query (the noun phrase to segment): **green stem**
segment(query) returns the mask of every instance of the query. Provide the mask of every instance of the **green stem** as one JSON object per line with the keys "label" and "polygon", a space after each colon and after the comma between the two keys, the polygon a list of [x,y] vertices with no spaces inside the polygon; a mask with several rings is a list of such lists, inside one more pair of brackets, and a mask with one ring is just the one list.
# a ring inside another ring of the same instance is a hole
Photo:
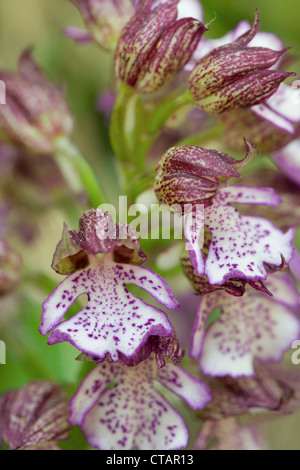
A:
{"label": "green stem", "polygon": [[64,176],[71,188],[75,193],[81,191],[87,191],[91,205],[95,208],[106,202],[106,200],[101,190],[94,171],[87,160],[82,155],[79,149],[66,138],[61,138],[56,141],[56,153],[55,155],[56,161],[60,168]]}

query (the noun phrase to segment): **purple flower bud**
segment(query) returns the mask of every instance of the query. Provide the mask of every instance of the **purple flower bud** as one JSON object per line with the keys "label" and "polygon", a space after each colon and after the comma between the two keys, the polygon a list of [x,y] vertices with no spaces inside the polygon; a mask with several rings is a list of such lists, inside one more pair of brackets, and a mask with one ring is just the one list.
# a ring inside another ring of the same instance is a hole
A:
{"label": "purple flower bud", "polygon": [[[182,268],[184,273],[189,280],[194,289],[195,295],[203,295],[220,290],[224,290],[229,294],[235,297],[242,297],[245,293],[247,283],[253,288],[266,294],[272,297],[272,293],[267,288],[262,280],[253,280],[236,277],[227,279],[222,285],[214,285],[210,284],[205,274],[201,275],[198,275],[195,270],[190,259],[188,252],[184,252],[180,259]],[[205,229],[204,247],[203,245],[202,252],[203,256],[207,256],[211,238]]]}
{"label": "purple flower bud", "polygon": [[121,263],[138,265],[143,263],[146,259],[146,255],[142,250],[137,236],[134,230],[129,226],[125,224],[116,224],[108,212],[98,209],[93,209],[84,213],[79,220],[79,230],[68,231],[67,224],[64,224],[62,238],[56,248],[53,258],[52,267],[57,273],[65,275],[70,274],[89,265],[89,260],[88,255],[112,253],[114,261]]}
{"label": "purple flower bud", "polygon": [[136,14],[125,27],[118,43],[115,60],[115,71],[121,81],[143,93],[152,93],[168,82],[184,67],[191,57],[202,35],[207,28],[199,21],[193,18],[183,18],[176,20],[178,16],[177,0],[170,0],[151,9],[152,0],[146,0],[140,4]]}
{"label": "purple flower bud", "polygon": [[4,240],[0,240],[0,297],[5,295],[17,286],[20,280],[20,272],[22,263],[20,255]]}
{"label": "purple flower bud", "polygon": [[262,47],[246,47],[257,33],[259,21],[257,10],[252,29],[230,44],[215,49],[200,60],[190,75],[189,84],[190,91],[194,98],[198,107],[211,114],[218,114],[237,107],[249,107],[264,102],[276,92],[281,82],[292,74],[269,69],[278,62],[282,55],[287,49],[276,51]]}
{"label": "purple flower bud", "polygon": [[[183,209],[185,204],[203,204],[208,202],[216,193],[219,188],[221,179],[241,176],[236,169],[241,163],[224,153],[195,146],[178,146],[170,149],[163,155],[157,167],[154,188],[159,201],[169,205],[179,204]],[[247,155],[244,160],[247,160],[256,153],[255,149],[251,144],[247,143]]]}
{"label": "purple flower bud", "polygon": [[[134,6],[132,0],[70,0],[79,10],[83,18],[90,35],[103,49],[114,50],[122,30],[125,25],[134,14]],[[78,37],[75,39],[82,42],[82,38],[86,43],[87,37],[82,36]],[[69,28],[67,31],[67,35],[71,36],[72,32]]]}
{"label": "purple flower bud", "polygon": [[29,383],[18,390],[12,390],[5,393],[0,397],[0,444],[3,438],[11,450],[61,450],[56,441],[63,441],[69,439],[70,426],[67,421],[68,415],[68,398],[56,384],[49,381],[44,380]]}
{"label": "purple flower bud", "polygon": [[6,104],[0,106],[0,134],[6,139],[21,147],[25,147],[35,152],[46,153],[50,153],[53,151],[54,141],[61,136],[69,136],[73,127],[73,119],[67,105],[59,88],[54,85],[48,80],[34,61],[29,50],[25,50],[20,57],[18,64],[18,73],[0,70],[0,79],[6,84]]}

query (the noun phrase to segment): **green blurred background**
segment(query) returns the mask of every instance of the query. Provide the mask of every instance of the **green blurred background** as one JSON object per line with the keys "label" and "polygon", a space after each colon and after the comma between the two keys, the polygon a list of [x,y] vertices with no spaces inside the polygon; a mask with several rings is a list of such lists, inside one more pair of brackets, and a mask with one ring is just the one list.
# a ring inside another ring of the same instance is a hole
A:
{"label": "green blurred background", "polygon": [[[34,46],[34,56],[53,80],[65,86],[67,97],[76,119],[74,140],[94,165],[109,198],[112,202],[115,195],[116,173],[109,144],[106,119],[96,111],[95,101],[99,92],[110,88],[113,76],[112,65],[112,57],[102,51],[94,45],[78,46],[71,40],[63,36],[62,29],[71,25],[82,27],[83,23],[77,9],[67,0],[0,0],[0,68],[15,69],[17,59],[22,50],[28,46]],[[31,283],[29,296],[22,296],[22,319],[13,311],[11,315],[10,327],[6,327],[6,340],[8,347],[8,362],[6,366],[0,364],[0,392],[12,387],[18,387],[33,379],[50,378],[66,384],[74,383],[74,391],[80,377],[86,372],[74,359],[77,355],[73,348],[67,344],[48,347],[45,339],[38,334],[43,293]],[[210,26],[209,37],[218,37],[235,27],[238,22],[244,19],[253,20],[255,7],[259,9],[261,21],[260,30],[274,32],[282,37],[286,46],[292,46],[292,54],[300,55],[299,0],[288,0],[281,2],[266,0],[242,2],[238,0],[212,0],[203,2],[206,22],[217,16]],[[54,245],[59,240],[64,217],[59,208],[54,208],[45,221],[42,217],[39,225],[41,233],[38,244],[22,253],[26,266],[41,266],[41,271],[52,277],[44,282],[56,285],[59,278],[49,272]],[[299,415],[276,420],[270,427],[271,442],[274,449],[300,449]],[[299,59],[293,65],[293,71],[300,73]],[[76,437],[76,446],[80,446],[84,442],[78,433]]]}

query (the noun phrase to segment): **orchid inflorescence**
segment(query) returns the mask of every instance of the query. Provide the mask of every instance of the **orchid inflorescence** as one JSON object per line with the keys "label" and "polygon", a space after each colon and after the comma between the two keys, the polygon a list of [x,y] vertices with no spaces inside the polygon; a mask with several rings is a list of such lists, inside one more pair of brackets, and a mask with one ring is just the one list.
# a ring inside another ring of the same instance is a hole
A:
{"label": "orchid inflorescence", "polygon": [[[296,206],[300,182],[300,108],[289,80],[296,74],[282,70],[288,49],[275,34],[260,32],[258,10],[252,24],[242,20],[235,30],[216,40],[205,37],[212,23],[204,24],[203,10],[198,0],[71,0],[82,15],[87,30],[67,26],[63,34],[79,43],[94,43],[114,56],[114,87],[98,99],[98,106],[110,121],[109,135],[115,158],[119,163],[120,187],[131,203],[155,200],[176,216],[177,211],[184,217],[183,241],[143,243],[132,224],[115,220],[105,205],[110,204],[93,168],[72,142],[73,117],[61,88],[51,82],[36,63],[29,48],[20,55],[17,72],[0,71],[0,78],[6,85],[6,104],[0,106],[0,166],[5,172],[49,195],[39,203],[43,211],[54,199],[54,188],[68,186],[68,200],[79,209],[79,228],[70,230],[66,222],[52,259],[52,270],[66,278],[43,301],[40,334],[48,335],[47,345],[69,342],[77,351],[77,361],[90,368],[70,402],[57,384],[43,379],[0,395],[0,436],[10,448],[60,449],[56,441],[67,439],[71,427],[79,425],[90,447],[104,450],[157,449],[261,449],[267,444],[261,430],[269,417],[293,412],[300,408],[300,375],[283,357],[300,336],[299,295],[296,285],[300,275],[294,238],[300,219]],[[0,254],[1,300],[12,294],[22,280],[20,256],[7,240],[20,217],[16,210],[13,225],[4,206],[1,211]],[[189,425],[178,411],[182,399],[190,417],[200,421],[197,441],[189,443]],[[247,167],[267,152],[279,170],[247,172]],[[40,174],[24,173],[24,167],[44,168],[49,176],[47,189]],[[0,181],[8,204],[16,204],[6,192],[5,178]],[[71,220],[68,210],[70,203],[65,203],[65,218]],[[18,231],[22,238],[26,230],[18,225]],[[30,215],[31,200],[26,202]],[[240,153],[236,159],[228,153]],[[164,264],[169,259],[171,270]]]}

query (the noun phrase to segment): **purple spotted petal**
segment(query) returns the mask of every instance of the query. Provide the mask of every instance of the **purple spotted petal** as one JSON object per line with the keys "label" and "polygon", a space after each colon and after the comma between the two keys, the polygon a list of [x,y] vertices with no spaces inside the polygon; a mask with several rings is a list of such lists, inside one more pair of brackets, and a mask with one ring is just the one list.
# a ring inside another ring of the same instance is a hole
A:
{"label": "purple spotted petal", "polygon": [[30,383],[18,390],[13,390],[5,393],[0,399],[0,443],[2,437],[11,449],[58,448],[54,441],[68,440],[69,430],[69,426],[67,421],[68,413],[68,400],[57,385],[46,381],[39,381]]}
{"label": "purple spotted petal", "polygon": [[[284,234],[266,219],[241,215],[230,205],[231,203],[256,205],[257,204],[275,206],[279,204],[280,199],[272,189],[266,188],[255,188],[235,186],[221,189],[214,198],[212,205],[205,209],[205,218],[204,222],[211,232],[212,238],[209,248],[208,255],[205,261],[205,273],[203,269],[203,259],[200,246],[197,251],[197,233],[192,231],[195,250],[191,258],[194,268],[198,275],[206,274],[210,283],[214,285],[220,285],[229,279],[235,277],[255,280],[266,279],[267,273],[264,263],[278,266],[282,265],[282,256],[287,263],[291,260],[293,253],[292,242],[294,235],[294,229],[290,230]],[[198,222],[198,238],[199,240],[202,228]]]}
{"label": "purple spotted petal", "polygon": [[[113,361],[118,361],[118,351],[128,357],[134,356],[150,335],[172,336],[172,328],[165,313],[136,297],[127,290],[126,284],[132,284],[143,289],[148,292],[159,302],[168,308],[173,309],[179,306],[162,278],[148,269],[139,266],[113,263],[109,258],[105,258],[100,262],[96,259],[89,267],[66,278],[43,304],[42,324],[39,331],[44,335],[54,328],[48,339],[48,345],[68,341],[80,350],[95,357],[103,358],[109,353]],[[77,298],[83,294],[88,294],[87,306],[69,320],[59,323],[67,311]]]}
{"label": "purple spotted petal", "polygon": [[293,141],[285,147],[273,153],[272,156],[273,159],[285,175],[289,178],[299,186],[300,186],[300,140]]}
{"label": "purple spotted petal", "polygon": [[204,211],[195,210],[197,211],[188,212],[185,216],[185,222],[184,229],[185,237],[187,244],[187,248],[189,252],[190,259],[195,270],[199,274],[203,274],[205,270],[205,265],[201,249],[204,243],[200,240],[202,236],[204,227]]}
{"label": "purple spotted petal", "polygon": [[[204,21],[204,14],[202,6],[198,0],[179,0],[177,4],[177,19],[188,18],[193,18],[198,20],[202,22]],[[169,0],[155,0],[151,8],[153,10],[158,6],[169,2]]]}
{"label": "purple spotted petal", "polygon": [[[90,445],[97,448],[106,450],[157,449],[178,449],[186,446],[188,441],[188,431],[182,418],[171,406],[165,398],[156,391],[153,385],[153,380],[157,378],[157,366],[153,357],[148,359],[136,367],[125,367],[119,364],[100,364],[85,378],[76,394],[71,401],[69,422],[73,425],[80,425]],[[196,380],[177,367],[180,379],[185,379],[181,386],[188,389],[184,391],[180,390],[180,396],[192,403],[198,400],[190,395],[202,389],[203,385],[198,381],[199,386],[197,389]],[[171,369],[175,366],[167,365],[163,370]],[[165,378],[166,384],[170,384],[170,380]],[[175,393],[179,392],[177,388],[173,386]],[[108,388],[109,383],[113,383],[112,387]]]}
{"label": "purple spotted petal", "polygon": [[[254,374],[254,359],[266,362],[280,361],[284,352],[290,348],[293,341],[299,337],[300,331],[300,322],[295,316],[291,307],[299,306],[299,295],[293,284],[284,276],[273,275],[268,287],[273,289],[273,299],[253,291],[247,291],[243,297],[234,298],[223,292],[212,293],[204,297],[199,306],[193,332],[191,351],[191,356],[195,358],[200,356],[199,364],[204,373],[215,376],[224,376],[229,375],[233,377],[250,376]],[[218,308],[222,310],[221,316],[206,329],[207,321],[211,313]]]}

